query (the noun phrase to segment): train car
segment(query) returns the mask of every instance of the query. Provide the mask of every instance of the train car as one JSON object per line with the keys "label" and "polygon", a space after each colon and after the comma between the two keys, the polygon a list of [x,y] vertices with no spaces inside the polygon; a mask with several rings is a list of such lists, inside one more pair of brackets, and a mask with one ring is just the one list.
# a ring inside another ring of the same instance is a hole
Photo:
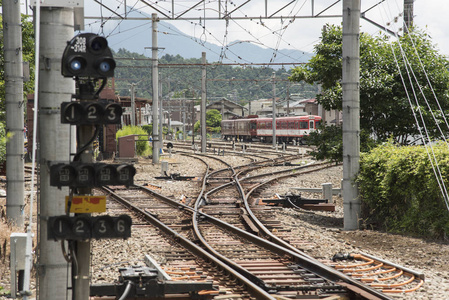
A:
{"label": "train car", "polygon": [[257,119],[254,116],[250,116],[246,118],[223,120],[221,123],[222,133],[222,137],[227,140],[251,141],[253,137],[257,136],[257,122],[256,124]]}
{"label": "train car", "polygon": [[236,121],[231,119],[229,120],[222,120],[221,123],[221,130],[222,138],[226,140],[229,140],[235,137],[235,131],[234,127],[235,123],[234,121]]}
{"label": "train car", "polygon": [[[222,121],[222,134],[223,138],[245,141],[249,141],[257,139],[266,142],[272,142],[273,136],[272,118],[255,118],[250,118],[227,120]],[[293,141],[300,143],[304,142],[304,137],[317,130],[321,122],[321,117],[314,115],[307,115],[305,116],[283,117],[276,118],[276,138],[278,142],[282,142],[289,143]]]}

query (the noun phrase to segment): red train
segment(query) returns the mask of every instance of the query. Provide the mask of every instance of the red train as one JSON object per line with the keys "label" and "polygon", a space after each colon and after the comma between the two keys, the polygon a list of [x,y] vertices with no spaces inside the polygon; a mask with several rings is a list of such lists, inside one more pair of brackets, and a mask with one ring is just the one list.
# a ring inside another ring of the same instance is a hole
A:
{"label": "red train", "polygon": [[[272,142],[273,137],[272,118],[260,118],[256,116],[251,116],[247,118],[224,120],[221,123],[222,137],[228,140],[232,139],[245,141],[258,140],[266,142]],[[317,130],[321,121],[321,117],[314,115],[307,115],[305,116],[283,117],[276,118],[276,138],[278,142],[283,142],[288,143],[294,141],[302,143],[303,141],[303,137],[308,135],[313,131]]]}

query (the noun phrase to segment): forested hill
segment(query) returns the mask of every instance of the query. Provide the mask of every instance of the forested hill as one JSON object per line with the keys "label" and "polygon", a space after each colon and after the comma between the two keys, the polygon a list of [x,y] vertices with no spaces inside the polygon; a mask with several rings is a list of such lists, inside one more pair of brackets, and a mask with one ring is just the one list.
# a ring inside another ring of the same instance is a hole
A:
{"label": "forested hill", "polygon": [[[243,105],[250,100],[273,97],[273,83],[271,79],[274,71],[276,75],[276,97],[285,98],[288,91],[291,95],[300,93],[303,97],[314,97],[318,88],[304,83],[292,83],[287,80],[289,69],[283,68],[276,70],[266,67],[241,67],[224,65],[215,67],[207,66],[207,95],[210,100],[226,97]],[[167,97],[170,91],[171,97],[201,97],[201,66],[188,66],[184,64],[200,64],[202,59],[185,59],[179,55],[174,56],[166,54],[159,59],[160,69],[160,79],[162,83],[162,95]],[[124,49],[120,49],[113,54],[117,64],[115,76],[116,91],[122,96],[129,96],[131,84],[136,84],[137,97],[152,98],[152,80],[151,59],[143,55],[130,52]],[[165,64],[172,64],[172,66],[162,66]]]}

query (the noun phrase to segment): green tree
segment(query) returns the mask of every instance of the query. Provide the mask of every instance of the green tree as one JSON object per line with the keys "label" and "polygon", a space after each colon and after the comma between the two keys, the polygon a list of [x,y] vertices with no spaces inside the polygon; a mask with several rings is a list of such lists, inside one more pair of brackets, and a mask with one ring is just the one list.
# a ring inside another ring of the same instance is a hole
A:
{"label": "green tree", "polygon": [[[415,124],[412,109],[416,111],[421,110],[432,137],[436,138],[439,133],[430,111],[436,112],[437,122],[445,122],[433,95],[434,91],[443,111],[447,111],[449,107],[449,61],[442,55],[438,53],[429,36],[425,33],[417,29],[395,41],[390,41],[386,34],[374,37],[364,33],[360,34],[360,127],[368,134],[375,137],[379,143],[391,137],[396,143],[407,144],[411,139],[419,134],[419,127]],[[322,87],[322,93],[317,96],[317,101],[326,109],[342,109],[342,89],[341,85],[342,69],[342,30],[341,26],[327,25],[322,32],[321,42],[315,46],[316,54],[307,65],[294,68],[290,80],[295,81],[304,81],[308,83],[319,83]],[[408,96],[416,94],[418,103],[414,103],[411,109]],[[424,99],[432,99],[428,107]],[[408,78],[408,73],[412,77],[413,85]],[[414,76],[420,84],[420,89],[415,82]],[[404,62],[402,52],[406,58],[408,65]],[[433,91],[427,81],[427,77],[431,83]]]}
{"label": "green tree", "polygon": [[[221,125],[222,117],[220,112],[216,109],[211,109],[206,112],[206,123],[207,131],[210,132],[221,132]],[[200,121],[197,121],[194,126],[194,130],[195,132],[199,132],[200,128]]]}

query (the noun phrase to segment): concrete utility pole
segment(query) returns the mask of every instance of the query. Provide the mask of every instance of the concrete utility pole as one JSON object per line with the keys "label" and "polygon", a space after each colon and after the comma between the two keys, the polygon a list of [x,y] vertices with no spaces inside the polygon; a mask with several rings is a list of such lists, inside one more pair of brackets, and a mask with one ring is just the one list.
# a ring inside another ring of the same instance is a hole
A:
{"label": "concrete utility pole", "polygon": [[360,63],[359,44],[360,0],[343,0],[343,37],[342,62],[343,66],[342,82],[343,102],[342,106],[343,114],[343,193],[344,215],[344,230],[354,230],[358,229],[358,220],[361,210],[361,202],[358,192],[358,188],[354,180],[359,171],[360,143],[360,119],[359,70]]}
{"label": "concrete utility pole", "polygon": [[160,148],[163,148],[163,126],[164,120],[163,105],[162,88],[162,84],[161,75],[159,72],[159,84],[158,94],[159,108],[159,132],[160,144]]}
{"label": "concrete utility pole", "polygon": [[131,124],[132,126],[136,126],[136,120],[135,97],[135,83],[132,83],[131,86]]}
{"label": "concrete utility pole", "polygon": [[413,17],[414,9],[414,1],[416,0],[404,0],[404,30],[403,28],[404,34],[408,33],[410,28],[413,26],[413,22],[414,16]]}
{"label": "concrete utility pole", "polygon": [[6,167],[7,189],[6,210],[7,220],[22,228],[24,222],[24,216],[23,212],[24,206],[24,110],[23,87],[22,37],[22,31],[20,9],[20,1],[3,1],[3,6],[4,58],[5,88],[6,124],[6,131],[10,136],[7,141],[6,146]]}
{"label": "concrete utility pole", "polygon": [[276,102],[276,87],[275,76],[275,72],[273,72],[272,81],[273,79],[272,87],[273,85],[273,91],[272,110],[273,118],[272,122],[273,136],[273,147],[275,150],[277,142],[276,139]]}
{"label": "concrete utility pole", "polygon": [[152,106],[153,129],[152,127],[153,139],[152,144],[153,150],[152,163],[159,163],[159,144],[158,121],[158,100],[159,92],[158,59],[158,50],[157,29],[157,25],[158,19],[157,14],[152,14],[152,87],[153,91],[152,96]]}
{"label": "concrete utility pole", "polygon": [[47,217],[65,214],[65,197],[69,193],[67,187],[58,188],[50,186],[50,173],[49,162],[63,161],[67,162],[70,158],[69,151],[71,135],[70,124],[61,124],[60,113],[60,106],[62,102],[71,100],[75,90],[75,84],[72,78],[64,78],[61,74],[61,61],[63,53],[68,41],[73,37],[74,29],[74,8],[50,7],[41,7],[40,38],[40,57],[45,58],[40,60],[39,101],[39,115],[40,159],[40,211],[38,215],[40,226],[37,270],[39,281],[39,299],[54,300],[67,299],[67,290],[70,280],[69,263],[64,259],[61,249],[61,242],[47,240]]}
{"label": "concrete utility pole", "polygon": [[206,153],[207,132],[206,131],[206,52],[202,52],[202,61],[203,65],[202,68],[201,97],[201,122],[200,120],[201,126],[201,153]]}

